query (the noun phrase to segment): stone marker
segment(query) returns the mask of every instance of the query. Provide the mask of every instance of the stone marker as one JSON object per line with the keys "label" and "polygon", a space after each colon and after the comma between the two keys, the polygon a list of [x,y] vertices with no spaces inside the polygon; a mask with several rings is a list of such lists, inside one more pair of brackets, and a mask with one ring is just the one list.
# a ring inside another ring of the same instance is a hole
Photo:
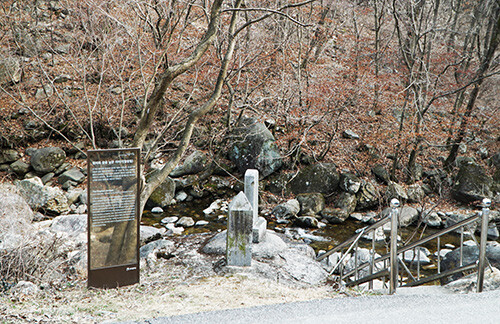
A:
{"label": "stone marker", "polygon": [[232,201],[229,206],[229,215],[227,229],[226,254],[227,262],[227,266],[251,266],[252,254],[251,248],[252,246],[252,212],[252,206],[243,192],[240,192]]}
{"label": "stone marker", "polygon": [[258,243],[264,241],[266,232],[267,222],[263,217],[258,217],[258,191],[259,171],[255,169],[249,169],[245,171],[244,184],[244,188],[245,194],[253,210],[252,215],[252,222],[253,226],[252,231],[252,239],[253,243]]}

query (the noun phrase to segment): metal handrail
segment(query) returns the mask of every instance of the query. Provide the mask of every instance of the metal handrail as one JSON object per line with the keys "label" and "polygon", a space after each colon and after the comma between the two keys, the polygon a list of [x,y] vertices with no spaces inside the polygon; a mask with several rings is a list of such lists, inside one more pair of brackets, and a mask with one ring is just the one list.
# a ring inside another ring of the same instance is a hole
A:
{"label": "metal handrail", "polygon": [[[395,246],[395,233],[391,233],[391,253],[386,254],[375,259],[373,250],[371,260],[362,263],[358,265],[356,256],[354,269],[346,273],[341,273],[341,278],[349,278],[355,274],[355,280],[347,281],[348,286],[358,285],[382,277],[390,276],[391,284],[390,294],[394,292],[399,271],[397,265],[401,263],[410,276],[413,281],[404,286],[414,286],[433,281],[455,273],[476,268],[478,269],[478,280],[477,291],[481,293],[484,279],[484,266],[489,263],[485,256],[486,252],[486,241],[489,207],[491,203],[488,199],[483,199],[483,205],[484,207],[482,213],[478,213],[436,233],[411,243],[399,249]],[[438,273],[420,280],[420,254],[418,254],[417,263],[417,278],[415,278],[409,269],[396,255],[403,254],[407,251],[414,249],[434,239],[438,239]],[[461,228],[460,255],[460,264],[458,268],[442,272],[440,268],[440,240],[441,236]],[[470,224],[478,220],[482,217],[481,244],[473,237],[475,243],[479,246],[480,250],[479,260],[478,264],[474,263],[463,265],[463,240],[464,226],[470,230]],[[392,201],[393,212],[383,219],[375,223],[368,227],[363,228],[362,232],[355,235],[346,241],[338,245],[316,259],[319,261],[351,244],[347,253],[356,245],[356,252],[358,240],[363,233],[368,233],[387,223],[391,219],[391,215],[396,215],[396,207],[400,205],[396,200],[394,206]],[[372,272],[374,265],[391,258],[391,270],[386,268],[374,274]],[[362,278],[358,278],[358,272],[371,264],[370,274]],[[336,269],[346,256],[344,256],[337,264],[332,272]],[[396,228],[393,221],[392,230]],[[373,240],[375,240],[375,234],[373,234]],[[374,249],[373,242],[372,249]]]}
{"label": "metal handrail", "polygon": [[[398,249],[397,254],[401,254],[414,248],[418,246],[428,242],[436,238],[453,231],[463,226],[471,223],[477,220],[481,216],[475,215],[468,218],[450,226],[436,233],[432,234],[427,237],[411,243],[405,246]],[[389,253],[375,259],[374,262],[377,263],[389,259],[391,253]],[[369,262],[365,262],[358,267],[361,269],[369,265]],[[354,273],[351,271],[343,275],[346,276],[350,276]]]}
{"label": "metal handrail", "polygon": [[[347,240],[317,257],[315,261],[320,261],[324,259],[334,253],[339,251],[357,239],[358,235],[358,232],[357,234],[353,236]],[[367,227],[363,228],[364,232],[367,233],[380,227],[390,221],[390,215]]]}

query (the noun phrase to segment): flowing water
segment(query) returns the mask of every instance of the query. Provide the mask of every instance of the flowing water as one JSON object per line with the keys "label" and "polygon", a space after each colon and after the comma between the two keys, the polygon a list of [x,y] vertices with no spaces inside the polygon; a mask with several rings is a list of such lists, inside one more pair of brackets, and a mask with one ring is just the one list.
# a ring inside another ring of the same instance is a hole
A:
{"label": "flowing water", "polygon": [[[142,224],[158,227],[162,226],[161,223],[162,218],[175,216],[180,218],[186,216],[193,218],[194,221],[205,220],[210,223],[203,226],[194,226],[185,229],[184,234],[189,234],[211,232],[217,232],[226,228],[227,212],[218,210],[212,214],[206,215],[203,212],[214,200],[210,198],[196,200],[191,202],[184,202],[164,208],[164,212],[160,214],[154,214],[149,211],[144,212],[142,220]],[[368,225],[350,218],[341,224],[329,224],[325,227],[320,229],[306,229],[300,232],[305,234],[303,240],[311,245],[317,251],[330,249],[346,240],[357,233],[355,231]],[[423,228],[409,227],[401,230],[399,234],[405,243],[412,237],[412,241],[416,240],[434,233],[439,230],[427,227],[423,232]],[[441,238],[441,246],[443,249],[444,244],[451,244],[458,247],[460,243],[460,235],[456,234],[448,234]],[[283,232],[292,225],[277,224],[268,220],[268,228],[279,232]],[[433,240],[424,246],[432,252],[437,251],[437,241]],[[364,240],[360,240],[359,246],[368,248],[371,247],[371,242]],[[385,253],[383,241],[382,244],[377,244],[377,253]],[[465,236],[464,240],[470,239]],[[387,236],[387,244],[389,239]]]}

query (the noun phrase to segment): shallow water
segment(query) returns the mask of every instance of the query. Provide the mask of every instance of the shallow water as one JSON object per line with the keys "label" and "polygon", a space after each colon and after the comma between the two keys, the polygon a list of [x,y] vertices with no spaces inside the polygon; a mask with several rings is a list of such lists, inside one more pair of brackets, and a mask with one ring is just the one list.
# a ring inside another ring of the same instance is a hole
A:
{"label": "shallow water", "polygon": [[[154,214],[149,211],[144,212],[142,220],[142,224],[158,227],[162,226],[160,221],[166,217],[176,216],[180,218],[185,216],[192,217],[195,222],[199,220],[207,220],[209,224],[202,226],[194,226],[185,229],[184,234],[188,234],[212,232],[217,232],[226,228],[227,212],[217,210],[214,214],[204,215],[203,210],[210,206],[214,199],[209,198],[195,200],[191,202],[184,202],[164,208],[164,212],[160,214]],[[326,228],[316,229],[306,229],[305,233],[325,238],[325,241],[313,241],[305,239],[316,251],[330,249],[346,240],[357,233],[355,231],[368,225],[364,223],[350,218],[341,224],[327,224]],[[424,229],[414,227],[402,228],[399,234],[403,241],[407,242],[412,237],[411,242],[439,231],[438,229],[428,227]],[[441,249],[446,244],[452,244],[459,247],[460,241],[460,234],[448,234],[441,238]],[[286,227],[290,228],[290,225],[278,224],[268,220],[268,228],[282,232]],[[379,254],[386,254],[386,245],[390,242],[387,235],[386,242],[376,243],[376,249]],[[424,245],[433,253],[437,250],[437,240],[433,240]],[[359,247],[371,248],[371,241],[364,240],[360,240]],[[471,238],[467,236],[464,236],[464,241]]]}

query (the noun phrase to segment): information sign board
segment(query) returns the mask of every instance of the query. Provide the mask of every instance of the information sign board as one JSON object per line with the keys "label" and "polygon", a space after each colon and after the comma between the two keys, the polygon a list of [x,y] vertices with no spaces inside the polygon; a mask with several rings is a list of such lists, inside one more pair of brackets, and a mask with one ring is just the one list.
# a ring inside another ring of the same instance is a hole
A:
{"label": "information sign board", "polygon": [[140,149],[127,149],[93,150],[87,151],[88,173],[88,287],[111,288],[133,284],[139,282],[139,224],[140,220],[139,209]]}

